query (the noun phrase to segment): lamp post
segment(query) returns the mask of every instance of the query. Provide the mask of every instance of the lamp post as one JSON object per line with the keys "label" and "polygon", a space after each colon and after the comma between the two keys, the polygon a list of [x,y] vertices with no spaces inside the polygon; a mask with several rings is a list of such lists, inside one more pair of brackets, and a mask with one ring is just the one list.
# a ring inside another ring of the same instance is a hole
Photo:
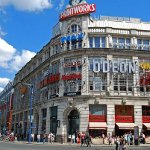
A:
{"label": "lamp post", "polygon": [[32,105],[33,91],[33,85],[28,83],[21,83],[21,85],[28,86],[29,89],[30,87],[30,99],[29,112],[29,138],[28,142],[31,143],[31,138],[32,130],[31,132],[32,128],[31,125],[32,127],[32,117],[33,119],[32,114]]}

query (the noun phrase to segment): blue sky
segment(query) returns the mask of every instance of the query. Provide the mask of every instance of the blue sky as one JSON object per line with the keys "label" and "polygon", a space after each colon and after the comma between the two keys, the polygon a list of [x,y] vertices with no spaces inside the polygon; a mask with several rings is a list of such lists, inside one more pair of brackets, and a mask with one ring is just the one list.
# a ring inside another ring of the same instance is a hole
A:
{"label": "blue sky", "polygon": [[[52,27],[58,22],[59,14],[64,10],[66,5],[67,5],[69,0],[0,0],[0,92],[4,87],[8,82],[8,81],[13,79],[16,72],[40,50],[41,50],[44,45],[50,40],[52,31]],[[87,0],[88,3],[95,3],[97,8],[96,7],[96,12],[91,15],[96,17],[101,16],[112,16],[125,17],[140,18],[146,22],[150,22],[150,10],[149,8],[150,4],[150,0],[141,0],[143,1],[137,0]]]}

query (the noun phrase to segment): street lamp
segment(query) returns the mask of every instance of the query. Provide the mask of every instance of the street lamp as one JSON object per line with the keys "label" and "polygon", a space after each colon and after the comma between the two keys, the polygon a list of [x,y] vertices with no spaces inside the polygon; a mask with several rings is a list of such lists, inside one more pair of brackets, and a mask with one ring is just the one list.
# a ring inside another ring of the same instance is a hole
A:
{"label": "street lamp", "polygon": [[31,138],[32,130],[31,132],[32,128],[31,125],[32,127],[32,117],[33,119],[32,114],[32,105],[33,91],[33,85],[28,83],[21,83],[21,85],[25,86],[29,86],[27,87],[30,88],[30,99],[29,112],[29,138],[28,142],[31,143]]}

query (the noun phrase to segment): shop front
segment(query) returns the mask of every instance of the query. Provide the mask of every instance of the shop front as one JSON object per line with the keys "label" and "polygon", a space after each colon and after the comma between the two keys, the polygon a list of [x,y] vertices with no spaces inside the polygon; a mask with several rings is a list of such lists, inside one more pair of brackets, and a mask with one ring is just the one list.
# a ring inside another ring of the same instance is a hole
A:
{"label": "shop front", "polygon": [[142,114],[143,128],[143,133],[145,134],[146,138],[146,143],[150,143],[150,106],[142,106]]}
{"label": "shop front", "polygon": [[134,119],[134,106],[130,105],[116,105],[115,108],[115,120],[116,124],[115,127],[116,135],[121,136],[125,134],[126,133],[132,132],[133,135],[134,131],[134,126],[135,128]]}
{"label": "shop front", "polygon": [[95,105],[90,105],[89,108],[90,111],[89,116],[89,133],[92,137],[93,138],[105,136],[107,135],[107,124],[106,119],[107,119],[106,115],[107,117],[106,111],[107,113],[107,106],[105,105],[99,105],[99,104],[97,105],[93,104]]}

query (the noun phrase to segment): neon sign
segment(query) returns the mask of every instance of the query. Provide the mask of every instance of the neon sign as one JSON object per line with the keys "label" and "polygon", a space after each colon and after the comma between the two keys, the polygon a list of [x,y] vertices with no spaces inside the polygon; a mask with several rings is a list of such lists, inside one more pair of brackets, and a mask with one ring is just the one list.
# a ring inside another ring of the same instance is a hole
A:
{"label": "neon sign", "polygon": [[75,34],[61,37],[61,42],[62,44],[66,42],[75,41],[79,41],[83,39],[84,35],[84,33],[78,33],[80,34]]}
{"label": "neon sign", "polygon": [[96,11],[96,5],[95,4],[91,4],[83,3],[85,4],[75,5],[77,6],[67,8],[64,12],[61,13],[60,17],[60,21],[64,20],[70,17],[83,14],[88,14]]}

